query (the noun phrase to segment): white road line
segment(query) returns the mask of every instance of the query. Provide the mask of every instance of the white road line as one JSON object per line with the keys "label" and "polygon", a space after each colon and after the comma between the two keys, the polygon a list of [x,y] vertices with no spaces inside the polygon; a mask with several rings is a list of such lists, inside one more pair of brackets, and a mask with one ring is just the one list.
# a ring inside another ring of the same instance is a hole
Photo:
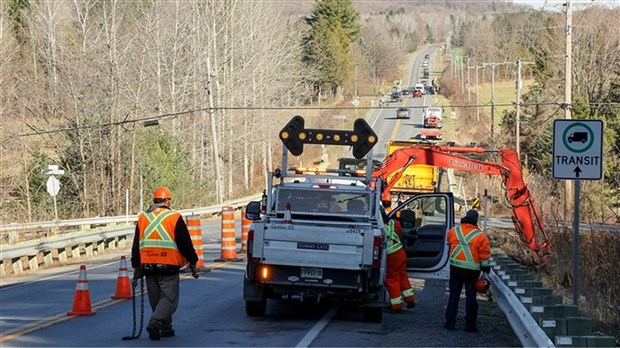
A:
{"label": "white road line", "polygon": [[[77,274],[80,269],[76,270],[65,272],[52,276],[48,277],[30,281],[23,283],[8,284],[0,288],[0,291],[8,290],[9,289],[13,289],[24,286],[53,279],[62,277],[73,274]],[[111,265],[112,264],[117,264],[120,262],[118,260],[111,262],[87,268],[90,270]]]}
{"label": "white road line", "polygon": [[334,305],[330,310],[306,335],[296,346],[296,348],[305,348],[309,347],[314,340],[325,327],[332,318],[339,310],[339,305]]}

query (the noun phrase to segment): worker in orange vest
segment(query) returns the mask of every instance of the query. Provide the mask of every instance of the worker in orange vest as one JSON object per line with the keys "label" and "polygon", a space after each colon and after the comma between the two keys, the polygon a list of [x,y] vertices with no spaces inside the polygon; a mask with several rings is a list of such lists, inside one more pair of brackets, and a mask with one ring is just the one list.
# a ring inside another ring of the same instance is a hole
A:
{"label": "worker in orange vest", "polygon": [[463,286],[465,286],[466,297],[465,332],[477,332],[476,322],[478,311],[476,296],[475,282],[480,277],[481,271],[486,273],[490,272],[490,243],[486,234],[478,229],[478,212],[473,209],[467,212],[465,217],[461,218],[461,224],[450,229],[447,238],[450,248],[450,276],[449,285],[450,293],[445,315],[446,320],[444,327],[449,330],[454,330],[458,308],[459,299]]}
{"label": "worker in orange vest", "polygon": [[[404,301],[408,309],[415,307],[415,295],[409,280],[406,268],[407,258],[405,251],[400,240],[402,229],[399,222],[395,219],[391,219],[386,223],[387,253],[386,283],[390,299],[390,304],[387,309],[398,312],[403,311]],[[391,206],[392,200],[390,195],[382,194],[382,200],[383,206],[386,211],[391,210]]]}
{"label": "worker in orange vest", "polygon": [[161,186],[155,189],[153,196],[153,204],[145,211],[139,215],[133,243],[131,260],[134,271],[134,284],[145,275],[149,300],[153,312],[146,329],[151,340],[160,340],[160,337],[174,337],[175,333],[172,327],[172,316],[178,307],[179,299],[180,268],[188,264],[195,279],[199,276],[196,270],[196,264],[198,260],[188,229],[181,215],[170,208],[171,194],[168,188]]}

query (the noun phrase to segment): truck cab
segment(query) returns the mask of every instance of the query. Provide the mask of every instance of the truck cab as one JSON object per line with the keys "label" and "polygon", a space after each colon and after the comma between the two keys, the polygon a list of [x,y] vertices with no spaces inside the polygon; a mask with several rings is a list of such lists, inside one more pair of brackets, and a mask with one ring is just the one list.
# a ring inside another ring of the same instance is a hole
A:
{"label": "truck cab", "polygon": [[427,107],[424,111],[424,128],[437,128],[441,129],[442,127],[443,109],[440,107]]}

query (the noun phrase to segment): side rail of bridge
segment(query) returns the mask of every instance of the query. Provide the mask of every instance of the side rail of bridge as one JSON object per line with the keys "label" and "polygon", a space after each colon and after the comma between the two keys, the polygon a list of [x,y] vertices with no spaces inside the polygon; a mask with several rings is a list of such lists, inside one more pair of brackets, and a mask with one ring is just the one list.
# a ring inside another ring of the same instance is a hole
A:
{"label": "side rail of bridge", "polygon": [[[43,229],[55,226],[63,226],[75,229],[64,233],[45,233],[41,238],[27,238],[23,240],[0,244],[0,276],[4,277],[9,274],[20,274],[27,270],[35,270],[42,266],[48,267],[58,262],[65,262],[70,258],[76,258],[100,254],[107,250],[121,248],[132,242],[137,215],[127,215],[122,216],[69,220],[54,222],[45,222],[5,225],[0,229],[1,233],[15,233],[19,235],[38,229]],[[215,216],[221,213],[223,207],[232,207],[236,210],[242,209],[249,201],[259,199],[259,196],[241,199],[210,207],[178,210],[183,216],[194,215]]]}

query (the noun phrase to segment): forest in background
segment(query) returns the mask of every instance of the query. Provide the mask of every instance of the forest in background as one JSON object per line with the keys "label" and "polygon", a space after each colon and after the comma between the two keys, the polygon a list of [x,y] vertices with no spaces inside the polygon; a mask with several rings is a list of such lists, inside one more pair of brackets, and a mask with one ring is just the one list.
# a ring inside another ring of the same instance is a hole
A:
{"label": "forest in background", "polygon": [[[60,178],[59,214],[62,219],[124,214],[126,192],[130,198],[129,211],[136,214],[154,187],[164,183],[175,192],[175,208],[202,206],[261,191],[267,171],[278,165],[281,148],[276,133],[295,114],[309,115],[314,126],[328,122],[333,112],[302,109],[307,106],[333,106],[358,94],[373,96],[398,78],[407,55],[427,43],[450,42],[451,48],[460,49],[472,64],[519,59],[537,63],[524,66],[523,75],[535,76],[536,84],[529,94],[523,95],[522,122],[523,153],[530,173],[544,179],[550,169],[550,124],[562,114],[556,110],[562,99],[563,56],[562,15],[493,2],[459,5],[449,2],[360,2],[324,0],[293,10],[279,2],[215,1],[184,1],[180,2],[87,0],[70,2],[13,0],[0,2],[0,71],[1,160],[0,220],[4,222],[49,220],[54,211],[41,170],[55,163],[67,172]],[[604,118],[606,122],[605,181],[588,183],[589,213],[596,220],[609,221],[618,193],[618,107],[618,91],[618,66],[613,63],[618,54],[618,28],[610,25],[619,11],[593,7],[575,13],[573,77],[574,118]],[[504,114],[499,143],[514,145],[514,115]],[[466,130],[489,144],[488,127],[481,125]],[[499,68],[497,79],[514,79],[514,65]],[[540,186],[552,188],[549,194],[558,196],[558,183],[547,178]],[[447,75],[443,95],[454,97]],[[489,79],[489,70],[481,72],[481,82]],[[145,128],[156,120],[157,126]]]}

